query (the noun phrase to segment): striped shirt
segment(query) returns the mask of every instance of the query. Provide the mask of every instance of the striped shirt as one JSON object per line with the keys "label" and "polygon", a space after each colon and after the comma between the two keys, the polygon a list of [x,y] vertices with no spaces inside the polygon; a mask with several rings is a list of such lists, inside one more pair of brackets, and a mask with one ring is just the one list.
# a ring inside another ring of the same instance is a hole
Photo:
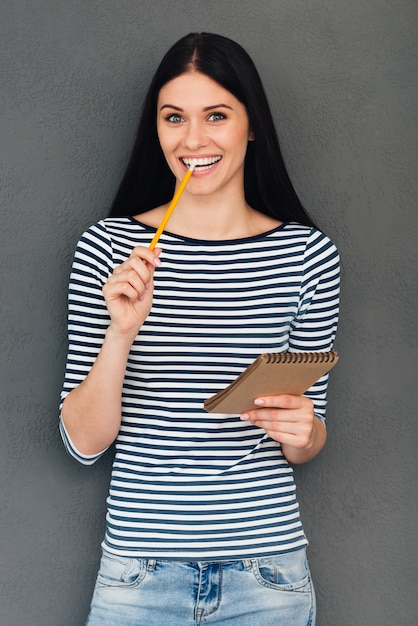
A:
{"label": "striped shirt", "polygon": [[[262,352],[301,351],[327,351],[333,347],[338,315],[339,259],[335,246],[327,237],[315,229],[295,223],[286,223],[266,233],[238,240],[205,241],[164,233],[160,239],[162,265],[155,270],[153,307],[132,346],[127,364],[123,388],[121,429],[115,443],[115,455],[107,505],[106,550],[120,555],[187,560],[255,558],[298,549],[307,543],[300,519],[292,470],[281,451],[281,446],[261,429],[230,414],[209,414],[203,410],[203,400],[225,387]],[[116,266],[126,260],[136,245],[148,246],[155,230],[131,218],[108,218],[91,227],[82,235],[75,253],[69,288],[69,347],[62,399],[86,377],[100,350],[110,320],[101,289]],[[324,421],[328,376],[324,376],[305,394],[313,400],[316,416]],[[68,452],[84,464],[92,464],[100,455],[87,457],[75,449],[60,419],[61,432]]]}

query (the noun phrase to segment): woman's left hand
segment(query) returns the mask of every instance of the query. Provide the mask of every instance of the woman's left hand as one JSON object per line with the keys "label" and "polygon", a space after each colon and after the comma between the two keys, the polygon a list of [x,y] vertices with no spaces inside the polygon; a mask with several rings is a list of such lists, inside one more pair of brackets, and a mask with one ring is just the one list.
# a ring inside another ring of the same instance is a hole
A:
{"label": "woman's left hand", "polygon": [[288,460],[295,463],[303,463],[316,456],[325,443],[326,433],[324,425],[314,414],[313,402],[305,396],[277,395],[257,398],[254,403],[257,408],[247,411],[241,415],[241,419],[249,422],[263,429],[273,439],[281,443],[283,452]]}

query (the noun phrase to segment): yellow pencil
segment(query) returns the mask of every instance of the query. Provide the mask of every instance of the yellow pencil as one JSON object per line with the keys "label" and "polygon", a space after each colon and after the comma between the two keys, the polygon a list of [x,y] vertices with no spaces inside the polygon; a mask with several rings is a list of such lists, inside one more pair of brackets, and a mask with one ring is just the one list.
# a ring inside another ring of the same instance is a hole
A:
{"label": "yellow pencil", "polygon": [[192,174],[196,164],[193,160],[183,179],[168,207],[164,216],[149,246],[149,249],[153,250],[155,247],[161,234],[171,215],[186,185]]}

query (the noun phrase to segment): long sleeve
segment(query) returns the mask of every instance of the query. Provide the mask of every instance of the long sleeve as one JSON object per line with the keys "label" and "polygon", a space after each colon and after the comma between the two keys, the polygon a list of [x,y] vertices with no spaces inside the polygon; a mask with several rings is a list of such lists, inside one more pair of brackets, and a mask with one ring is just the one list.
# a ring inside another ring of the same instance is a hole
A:
{"label": "long sleeve", "polygon": [[68,351],[64,381],[61,395],[59,428],[67,451],[80,462],[88,465],[94,463],[101,455],[88,456],[80,453],[73,444],[63,424],[61,413],[63,401],[70,392],[84,380],[95,361],[103,343],[106,330],[110,321],[102,291],[102,288],[113,269],[112,252],[112,246],[103,223],[99,223],[88,229],[79,240],[74,256],[68,290]]}
{"label": "long sleeve", "polygon": [[[298,312],[292,325],[289,341],[289,351],[297,352],[302,351],[327,351],[332,350],[337,328],[339,309],[340,266],[338,253],[334,244],[324,235],[316,230],[312,230],[306,244],[303,275]],[[325,375],[305,393],[314,403],[316,416],[325,421],[326,398],[328,379],[329,375]]]}

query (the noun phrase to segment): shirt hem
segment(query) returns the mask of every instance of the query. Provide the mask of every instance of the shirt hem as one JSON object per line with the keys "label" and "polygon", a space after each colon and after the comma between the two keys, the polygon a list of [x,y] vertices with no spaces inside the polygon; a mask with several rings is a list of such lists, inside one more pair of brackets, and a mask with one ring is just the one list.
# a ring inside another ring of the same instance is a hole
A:
{"label": "shirt hem", "polygon": [[232,553],[218,554],[211,556],[204,554],[189,553],[185,550],[170,553],[164,552],[141,550],[133,550],[119,549],[109,545],[104,538],[101,546],[104,551],[110,554],[122,557],[142,559],[149,559],[161,561],[192,562],[203,562],[238,561],[248,559],[256,559],[280,555],[294,552],[301,549],[305,549],[310,545],[306,537],[299,542],[293,542],[287,547],[283,546],[264,551],[244,551],[231,554]]}

